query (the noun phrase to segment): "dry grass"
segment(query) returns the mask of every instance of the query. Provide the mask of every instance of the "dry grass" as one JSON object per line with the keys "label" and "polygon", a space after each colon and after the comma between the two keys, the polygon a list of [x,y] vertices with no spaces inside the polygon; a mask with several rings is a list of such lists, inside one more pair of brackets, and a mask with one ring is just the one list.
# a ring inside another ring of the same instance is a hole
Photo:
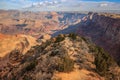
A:
{"label": "dry grass", "polygon": [[[82,69],[83,70],[75,70],[69,73],[56,73],[54,76],[54,78],[57,78],[63,80],[103,80],[105,79],[101,78],[96,74],[86,70]],[[88,74],[97,75],[95,76],[88,76]]]}

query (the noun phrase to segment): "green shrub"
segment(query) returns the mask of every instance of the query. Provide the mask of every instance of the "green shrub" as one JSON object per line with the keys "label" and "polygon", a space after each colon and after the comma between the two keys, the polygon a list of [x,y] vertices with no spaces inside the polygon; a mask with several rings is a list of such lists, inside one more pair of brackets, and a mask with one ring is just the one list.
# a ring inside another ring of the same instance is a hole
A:
{"label": "green shrub", "polygon": [[77,34],[71,33],[67,36],[73,39],[74,41],[77,37]]}
{"label": "green shrub", "polygon": [[[12,80],[16,80],[16,77],[14,76],[13,75]],[[0,80],[2,80],[1,78]]]}
{"label": "green shrub", "polygon": [[29,75],[29,77],[25,75],[23,78],[23,80],[32,80],[32,79]]}
{"label": "green shrub", "polygon": [[81,39],[87,43],[90,41],[84,37],[81,37]]}
{"label": "green shrub", "polygon": [[50,56],[54,56],[58,55],[59,51],[52,51],[52,54],[51,52]]}
{"label": "green shrub", "polygon": [[65,56],[65,57],[61,59],[61,61],[58,65],[58,66],[57,70],[60,72],[69,72],[73,70],[74,66],[74,61],[72,59],[71,60],[69,56]]}
{"label": "green shrub", "polygon": [[36,61],[32,61],[31,63],[26,66],[25,70],[28,71],[29,71],[35,68],[38,62]]}
{"label": "green shrub", "polygon": [[114,61],[112,57],[101,48],[99,47],[95,47],[94,51],[96,51],[95,58],[95,63],[97,71],[100,75],[105,76],[106,76],[107,73],[110,66],[114,64]]}
{"label": "green shrub", "polygon": [[118,64],[120,67],[120,61],[119,59]]}
{"label": "green shrub", "polygon": [[43,50],[48,46],[51,44],[51,40],[50,42],[49,40],[47,41],[41,45],[41,49]]}
{"label": "green shrub", "polygon": [[63,41],[65,39],[64,35],[60,34],[62,35],[58,35],[56,38],[55,44],[56,43]]}

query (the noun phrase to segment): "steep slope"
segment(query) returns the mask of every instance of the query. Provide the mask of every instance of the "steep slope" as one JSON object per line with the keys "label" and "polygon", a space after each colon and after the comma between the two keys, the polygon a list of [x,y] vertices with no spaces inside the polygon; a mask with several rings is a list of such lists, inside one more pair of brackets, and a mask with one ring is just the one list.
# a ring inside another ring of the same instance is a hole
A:
{"label": "steep slope", "polygon": [[[10,53],[11,55],[10,59],[8,60],[8,64],[2,68],[1,69],[0,75],[0,79],[7,80],[50,80],[89,80],[87,79],[94,80],[104,80],[105,78],[109,80],[111,79],[115,80],[119,80],[120,79],[119,74],[120,70],[119,68],[111,57],[100,48],[99,48],[94,45],[89,43],[89,41],[82,37],[79,37],[74,34],[71,34],[67,35],[60,35],[45,42],[40,45],[36,46],[35,46],[28,51],[25,55],[21,55],[19,51],[14,51]],[[15,58],[16,54],[18,55],[17,58]],[[97,56],[98,54],[99,56],[99,57]]]}
{"label": "steep slope", "polygon": [[108,52],[119,62],[120,54],[120,15],[110,14],[112,15],[108,14],[103,14],[91,13],[93,14],[89,14],[87,18],[88,19],[84,21],[83,20],[82,25],[80,25],[77,32],[78,32],[78,34],[89,37],[91,37],[91,38],[93,41],[94,42],[98,45],[102,47]]}
{"label": "steep slope", "polygon": [[22,53],[26,53],[26,51],[30,49],[30,47],[37,44],[36,39],[30,36],[22,35],[14,35],[16,36],[12,35],[6,35],[0,34],[0,57],[4,57],[5,56],[13,50],[18,50]]}
{"label": "steep slope", "polygon": [[[20,35],[14,35],[16,36],[12,35],[8,35],[0,34],[0,70],[4,68],[5,66],[10,65],[10,62],[13,62],[15,66],[16,63],[15,62],[20,60],[21,58],[19,57],[23,57],[20,55],[24,55],[32,46],[37,45],[36,39],[30,36],[22,35],[18,34]],[[20,52],[20,54],[16,54],[10,53],[13,51],[17,51],[17,53]],[[0,75],[3,75],[1,73],[0,71]],[[9,67],[10,69],[10,66]]]}
{"label": "steep slope", "polygon": [[119,57],[120,59],[120,15],[118,14],[102,13],[90,13],[92,12],[88,13],[88,15],[82,18],[80,23],[74,25],[70,25],[70,26],[64,29],[53,34],[51,35],[54,36],[58,35],[62,33],[63,34],[69,33],[73,32],[71,33],[76,33],[80,35],[81,36],[83,36],[88,38],[93,42],[102,47],[116,59],[119,64],[120,60]]}

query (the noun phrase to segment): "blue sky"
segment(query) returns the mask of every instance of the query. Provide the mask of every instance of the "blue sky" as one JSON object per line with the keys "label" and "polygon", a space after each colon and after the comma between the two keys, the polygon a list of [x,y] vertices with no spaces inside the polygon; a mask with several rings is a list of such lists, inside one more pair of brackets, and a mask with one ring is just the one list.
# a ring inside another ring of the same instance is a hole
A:
{"label": "blue sky", "polygon": [[120,0],[0,0],[0,9],[4,9],[6,10],[11,9],[24,10],[39,11],[90,11],[94,10],[92,11],[101,10],[120,10]]}

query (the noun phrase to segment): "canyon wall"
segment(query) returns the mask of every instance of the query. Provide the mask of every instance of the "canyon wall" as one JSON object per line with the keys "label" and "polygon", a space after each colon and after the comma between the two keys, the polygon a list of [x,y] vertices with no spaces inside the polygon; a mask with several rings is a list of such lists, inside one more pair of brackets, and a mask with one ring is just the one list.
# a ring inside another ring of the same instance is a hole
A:
{"label": "canyon wall", "polygon": [[56,31],[62,30],[63,29],[69,26],[69,25],[79,23],[81,18],[85,16],[85,14],[78,13],[74,13],[60,12],[30,12],[24,11],[26,12],[18,11],[1,11],[0,9],[0,33],[7,34],[22,34],[31,35],[37,38],[38,38],[45,34],[52,34]]}
{"label": "canyon wall", "polygon": [[78,34],[83,36],[90,37],[90,39],[98,45],[102,47],[109,53],[118,61],[119,61],[120,55],[120,15],[118,14],[114,15],[116,14],[112,15],[114,14],[109,15],[111,14],[103,14],[92,13],[88,14],[88,16],[84,17],[82,23],[80,23],[77,31]]}

